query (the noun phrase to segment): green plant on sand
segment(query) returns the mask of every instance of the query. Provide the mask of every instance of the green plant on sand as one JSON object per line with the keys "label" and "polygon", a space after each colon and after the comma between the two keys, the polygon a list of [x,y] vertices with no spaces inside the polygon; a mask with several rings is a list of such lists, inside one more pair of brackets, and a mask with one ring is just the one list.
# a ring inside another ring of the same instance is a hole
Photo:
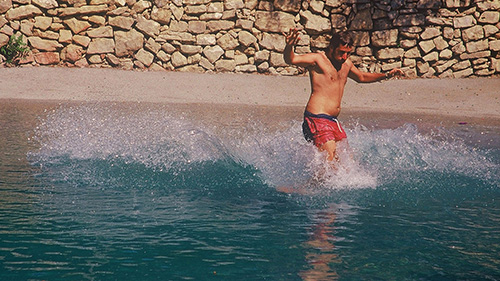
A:
{"label": "green plant on sand", "polygon": [[4,56],[6,60],[6,63],[10,64],[14,62],[12,61],[26,57],[27,53],[29,49],[26,44],[26,43],[23,42],[23,36],[21,35],[17,37],[13,34],[10,38],[8,43],[4,46],[0,48],[0,54]]}

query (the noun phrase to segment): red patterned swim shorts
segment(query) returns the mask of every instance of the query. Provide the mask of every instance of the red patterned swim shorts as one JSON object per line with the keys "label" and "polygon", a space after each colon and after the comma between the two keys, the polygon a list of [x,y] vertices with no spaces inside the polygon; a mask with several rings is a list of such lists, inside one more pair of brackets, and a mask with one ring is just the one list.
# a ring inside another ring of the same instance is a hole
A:
{"label": "red patterned swim shorts", "polygon": [[304,121],[302,127],[304,136],[307,141],[313,141],[317,147],[321,147],[325,143],[332,140],[339,141],[347,137],[345,132],[341,126],[337,118],[326,114],[313,114],[305,110],[304,115]]}

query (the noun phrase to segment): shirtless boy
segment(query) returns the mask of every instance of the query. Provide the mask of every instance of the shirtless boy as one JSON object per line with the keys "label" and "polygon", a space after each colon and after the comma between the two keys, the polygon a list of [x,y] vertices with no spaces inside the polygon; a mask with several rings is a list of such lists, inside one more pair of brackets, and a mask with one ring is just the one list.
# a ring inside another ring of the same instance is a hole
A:
{"label": "shirtless boy", "polygon": [[295,54],[294,47],[297,43],[299,39],[299,31],[296,29],[291,29],[286,35],[286,46],[284,50],[284,58],[287,63],[303,67],[308,69],[311,83],[311,94],[305,110],[304,116],[303,131],[305,138],[309,141],[313,141],[320,151],[327,151],[329,161],[337,159],[336,155],[337,143],[346,138],[346,134],[337,119],[341,109],[341,100],[344,92],[344,88],[348,77],[360,83],[366,83],[375,82],[395,76],[400,76],[404,73],[399,69],[394,69],[384,74],[380,73],[370,73],[361,71],[355,67],[349,57],[353,49],[352,44],[352,39],[347,32],[333,33],[330,43],[324,52],[301,54]]}

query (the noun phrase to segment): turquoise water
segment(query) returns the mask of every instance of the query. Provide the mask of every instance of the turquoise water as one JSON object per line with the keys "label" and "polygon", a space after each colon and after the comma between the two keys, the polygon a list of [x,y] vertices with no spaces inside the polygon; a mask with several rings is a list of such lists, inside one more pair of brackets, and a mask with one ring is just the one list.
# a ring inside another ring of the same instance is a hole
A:
{"label": "turquoise water", "polygon": [[[343,163],[334,170],[324,166],[324,156],[302,139],[299,114],[261,110],[241,111],[236,108],[177,107],[142,104],[83,104],[63,105],[10,102],[0,107],[0,280],[365,280],[500,280],[500,127],[470,122],[463,124],[402,120],[400,116],[385,118],[343,115],[350,147],[339,147]],[[281,186],[295,192],[290,194],[277,191]],[[276,122],[270,121],[273,114],[282,118]]]}

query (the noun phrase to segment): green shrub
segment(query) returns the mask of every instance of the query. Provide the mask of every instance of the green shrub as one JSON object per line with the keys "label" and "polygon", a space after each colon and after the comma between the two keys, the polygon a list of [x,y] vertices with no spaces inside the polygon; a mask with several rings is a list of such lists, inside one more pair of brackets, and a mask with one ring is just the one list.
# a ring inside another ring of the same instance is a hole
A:
{"label": "green shrub", "polygon": [[10,64],[11,63],[16,59],[19,58],[24,58],[29,50],[28,46],[22,41],[23,37],[21,34],[18,38],[14,35],[13,34],[10,38],[8,44],[0,48],[0,54],[1,54],[6,58],[6,62]]}

